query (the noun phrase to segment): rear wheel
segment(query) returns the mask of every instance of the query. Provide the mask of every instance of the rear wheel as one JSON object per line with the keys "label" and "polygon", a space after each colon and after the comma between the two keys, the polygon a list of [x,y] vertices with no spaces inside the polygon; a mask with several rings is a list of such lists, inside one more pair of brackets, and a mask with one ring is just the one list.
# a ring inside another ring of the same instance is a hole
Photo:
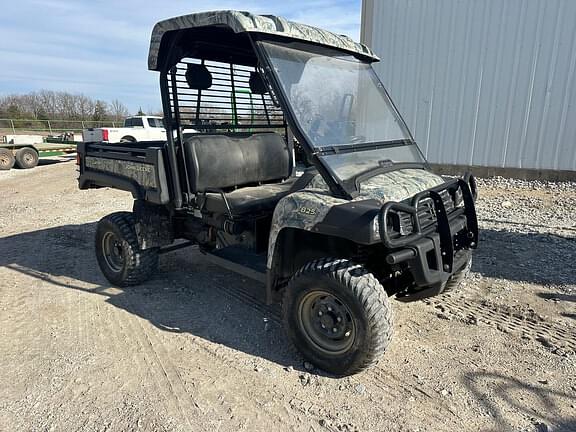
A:
{"label": "rear wheel", "polygon": [[134,143],[138,141],[133,137],[131,136],[125,136],[120,139],[121,144],[122,143]]}
{"label": "rear wheel", "polygon": [[119,286],[130,286],[142,283],[149,279],[156,271],[158,266],[158,247],[145,250],[140,249],[137,238],[132,214],[127,212],[118,212],[107,216],[99,221],[96,234],[96,254],[99,266],[105,277],[113,284]]}
{"label": "rear wheel", "polygon": [[38,165],[39,157],[38,152],[34,148],[27,147],[20,149],[16,152],[15,158],[17,166],[22,169],[28,169],[36,167]]}
{"label": "rear wheel", "polygon": [[15,163],[15,159],[13,154],[10,150],[2,148],[0,148],[0,170],[9,170],[13,167]]}
{"label": "rear wheel", "polygon": [[299,349],[306,359],[323,369],[340,376],[349,375],[359,372],[375,363],[384,352],[391,341],[393,329],[392,325],[393,317],[387,294],[377,279],[362,266],[343,259],[324,259],[311,262],[302,268],[291,280],[285,292],[283,304],[283,317],[286,331],[294,345]]}

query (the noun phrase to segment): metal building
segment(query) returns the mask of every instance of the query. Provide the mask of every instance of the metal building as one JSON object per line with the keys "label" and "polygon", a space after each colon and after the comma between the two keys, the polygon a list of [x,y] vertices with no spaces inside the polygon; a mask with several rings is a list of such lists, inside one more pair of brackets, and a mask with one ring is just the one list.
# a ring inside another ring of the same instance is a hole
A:
{"label": "metal building", "polygon": [[576,0],[364,0],[362,8],[362,41],[371,47],[383,60],[374,66],[431,163],[450,165],[572,171],[570,178],[576,170]]}

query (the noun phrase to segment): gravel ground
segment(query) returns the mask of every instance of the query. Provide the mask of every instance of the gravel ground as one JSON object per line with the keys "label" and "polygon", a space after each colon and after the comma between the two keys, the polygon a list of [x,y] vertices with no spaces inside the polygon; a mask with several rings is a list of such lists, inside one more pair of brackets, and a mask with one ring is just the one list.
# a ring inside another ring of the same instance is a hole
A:
{"label": "gravel ground", "polygon": [[576,184],[527,182],[499,179],[479,180],[481,241],[470,277],[458,293],[414,303],[393,302],[396,320],[395,338],[379,366],[353,377],[338,380],[310,367],[286,344],[277,309],[263,304],[263,286],[213,266],[196,250],[183,250],[162,256],[159,275],[139,288],[119,289],[111,287],[98,271],[92,245],[96,221],[107,213],[131,208],[131,196],[109,189],[78,191],[74,163],[53,163],[27,171],[0,172],[0,426],[0,430],[67,431],[333,431],[576,431]]}

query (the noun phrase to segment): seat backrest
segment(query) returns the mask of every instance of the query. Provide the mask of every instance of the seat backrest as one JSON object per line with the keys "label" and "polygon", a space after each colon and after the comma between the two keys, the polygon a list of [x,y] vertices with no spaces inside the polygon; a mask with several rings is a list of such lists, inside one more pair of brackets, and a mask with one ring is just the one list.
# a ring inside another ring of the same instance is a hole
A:
{"label": "seat backrest", "polygon": [[287,144],[279,134],[273,133],[259,133],[244,137],[234,137],[223,135],[193,135],[184,140],[184,153],[189,172],[191,187],[194,192],[201,192],[207,189],[225,189],[263,182],[270,182],[283,180],[290,176],[290,154]]}

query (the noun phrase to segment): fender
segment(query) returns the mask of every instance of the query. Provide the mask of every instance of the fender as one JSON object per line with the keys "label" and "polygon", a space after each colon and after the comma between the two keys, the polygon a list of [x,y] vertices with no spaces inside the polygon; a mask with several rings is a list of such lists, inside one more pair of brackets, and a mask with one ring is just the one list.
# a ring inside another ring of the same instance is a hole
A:
{"label": "fender", "polygon": [[[352,200],[348,200],[332,196],[326,184],[320,175],[316,176],[305,189],[287,196],[280,200],[273,214],[268,250],[267,263],[268,271],[272,268],[276,240],[281,230],[288,227],[319,233],[329,229],[330,224],[328,219],[332,219],[333,214],[328,218],[329,213],[336,213],[341,216],[345,214],[364,222],[369,222],[367,216],[361,217],[366,213],[370,213],[372,207],[377,210],[379,206],[391,201],[400,202],[410,198],[420,192],[444,183],[444,178],[424,169],[400,169],[375,176],[362,183],[360,194]],[[349,234],[350,230],[328,233],[340,237],[353,239],[357,242],[356,234]],[[340,222],[337,226],[344,227]],[[357,231],[362,227],[357,226]]]}
{"label": "fender", "polygon": [[267,268],[269,272],[272,266],[276,242],[281,230],[287,228],[294,228],[312,232],[317,224],[324,220],[329,211],[335,206],[349,202],[344,199],[331,196],[327,190],[315,189],[305,189],[282,198],[277,205],[274,212],[272,222],[269,240],[267,260]]}

